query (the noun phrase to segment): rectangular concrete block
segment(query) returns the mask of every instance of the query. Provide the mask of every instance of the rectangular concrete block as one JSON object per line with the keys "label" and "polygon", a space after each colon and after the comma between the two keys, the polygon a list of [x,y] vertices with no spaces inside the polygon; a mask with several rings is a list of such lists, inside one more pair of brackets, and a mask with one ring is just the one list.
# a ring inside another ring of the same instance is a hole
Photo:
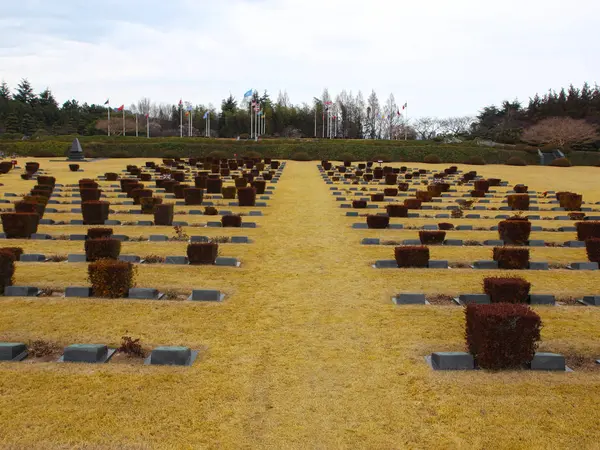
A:
{"label": "rectangular concrete block", "polygon": [[215,261],[215,265],[220,266],[236,267],[239,266],[239,262],[237,258],[229,257],[217,257]]}
{"label": "rectangular concrete block", "polygon": [[209,242],[209,237],[207,236],[191,236],[190,238],[190,242],[193,243],[204,243]]}
{"label": "rectangular concrete block", "polygon": [[428,264],[428,268],[433,269],[448,269],[448,261],[444,260],[429,260]]}
{"label": "rectangular concrete block", "polygon": [[559,227],[558,230],[562,232],[576,232],[577,230],[578,229],[574,226],[562,226],[564,227]]}
{"label": "rectangular concrete block", "polygon": [[213,221],[209,221],[208,223],[207,221],[207,227],[222,227],[222,223],[220,222]]}
{"label": "rectangular concrete block", "polygon": [[20,343],[0,342],[0,361],[20,361],[24,359],[27,355],[27,347],[24,343]]}
{"label": "rectangular concrete block", "polygon": [[188,222],[184,221],[173,221],[172,224],[174,226],[188,226]]}
{"label": "rectangular concrete block", "polygon": [[487,246],[502,246],[504,245],[504,241],[502,240],[497,240],[491,239],[493,240],[486,240],[482,243]]}
{"label": "rectangular concrete block", "polygon": [[189,262],[187,257],[183,256],[167,256],[165,260],[165,264],[183,265],[187,265]]}
{"label": "rectangular concrete block", "polygon": [[219,290],[201,289],[195,289],[187,300],[198,301],[221,301],[224,299],[224,295]]}
{"label": "rectangular concrete block", "polygon": [[130,288],[128,294],[128,298],[135,299],[151,299],[155,300],[159,299],[161,295],[157,289],[147,288]]}
{"label": "rectangular concrete block", "polygon": [[498,269],[498,263],[497,261],[489,260],[478,260],[480,261],[475,261],[473,264],[473,268],[476,269]]}
{"label": "rectangular concrete block", "polygon": [[460,294],[459,297],[459,302],[462,304],[468,304],[472,303],[481,304],[490,304],[490,297],[486,294]]}
{"label": "rectangular concrete block", "polygon": [[70,225],[84,225],[84,224],[83,220],[70,220]]}
{"label": "rectangular concrete block", "polygon": [[67,287],[65,290],[65,297],[80,297],[84,298],[91,297],[92,295],[92,289],[89,287]]}
{"label": "rectangular concrete block", "polygon": [[426,299],[424,294],[414,293],[401,293],[394,297],[393,298],[393,302],[397,305],[415,305],[417,304],[422,305],[426,305]]}
{"label": "rectangular concrete block", "polygon": [[473,226],[471,225],[458,225],[456,228],[457,231],[469,231],[473,230]]}
{"label": "rectangular concrete block", "polygon": [[442,219],[446,219],[450,218],[450,214],[445,214],[445,213],[443,214],[437,214],[436,213],[435,218]]}
{"label": "rectangular concrete block", "polygon": [[113,350],[110,354],[108,347],[106,345],[98,344],[76,344],[68,346],[64,349],[64,353],[62,359],[65,362],[75,362],[98,363],[105,363],[115,351]]}
{"label": "rectangular concrete block", "polygon": [[425,230],[429,230],[433,231],[434,230],[438,230],[438,225],[437,225],[425,224],[427,225],[423,225],[422,229]]}
{"label": "rectangular concrete block", "polygon": [[241,227],[242,228],[256,228],[257,226],[258,225],[254,222],[242,222]]}
{"label": "rectangular concrete block", "polygon": [[74,263],[87,262],[87,258],[85,254],[69,254],[67,258],[67,262],[72,263]]}
{"label": "rectangular concrete block", "polygon": [[471,354],[463,352],[435,352],[431,354],[431,359],[432,367],[436,370],[474,370],[474,359]]}
{"label": "rectangular concrete block", "polygon": [[164,242],[168,241],[168,236],[164,235],[150,235],[149,237],[149,241],[152,242]]}
{"label": "rectangular concrete block", "polygon": [[87,235],[83,234],[72,234],[69,236],[69,240],[74,241],[84,241],[87,239]]}
{"label": "rectangular concrete block", "polygon": [[112,238],[123,242],[124,241],[129,241],[129,236],[125,235],[116,234],[112,235]]}
{"label": "rectangular concrete block", "polygon": [[536,352],[531,363],[531,370],[541,370],[562,371],[566,371],[566,365],[565,358],[560,354],[541,352]]}
{"label": "rectangular concrete block", "polygon": [[402,245],[409,246],[419,246],[421,245],[421,241],[418,239],[407,239],[402,241]]}
{"label": "rectangular concrete block", "polygon": [[585,304],[592,306],[600,306],[600,295],[593,295],[591,296],[584,296],[582,300]]}
{"label": "rectangular concrete block", "polygon": [[39,294],[39,290],[37,287],[27,286],[6,286],[4,294],[5,296],[26,297],[35,297]]}
{"label": "rectangular concrete block", "polygon": [[379,245],[380,243],[380,239],[378,238],[363,238],[361,242],[361,244],[366,245]]}
{"label": "rectangular concrete block", "polygon": [[162,346],[154,348],[150,356],[146,361],[146,364],[157,365],[174,365],[187,366],[192,364],[195,356],[189,347],[175,346]]}
{"label": "rectangular concrete block", "polygon": [[365,223],[354,223],[353,225],[352,223],[352,228],[355,229],[368,229],[368,225]]}
{"label": "rectangular concrete block", "polygon": [[598,270],[598,263],[594,262],[575,262],[570,264],[572,270]]}
{"label": "rectangular concrete block", "polygon": [[45,219],[40,219],[39,222],[40,225],[54,225],[55,223],[55,221],[51,219],[43,218]]}
{"label": "rectangular concrete block", "polygon": [[398,230],[402,230],[403,228],[403,224],[394,223],[390,223],[388,227],[388,229]]}
{"label": "rectangular concrete block", "polygon": [[377,260],[375,263],[375,268],[381,269],[388,268],[398,268],[398,264],[397,264],[396,260]]}
{"label": "rectangular concrete block", "polygon": [[104,225],[121,225],[121,222],[117,220],[106,220],[104,223]]}
{"label": "rectangular concrete block", "polygon": [[576,240],[572,241],[568,241],[564,243],[565,248],[566,247],[575,248],[585,248],[585,242],[583,241],[579,241]]}
{"label": "rectangular concrete block", "polygon": [[541,240],[531,240],[527,242],[530,247],[544,247],[545,245],[545,241]]}
{"label": "rectangular concrete block", "polygon": [[549,264],[548,262],[540,261],[530,261],[529,264],[529,270],[549,270]]}
{"label": "rectangular concrete block", "polygon": [[451,246],[462,246],[463,244],[463,240],[455,239],[448,239],[444,241],[444,245]]}
{"label": "rectangular concrete block", "polygon": [[480,214],[468,214],[464,216],[466,217],[464,218],[471,219],[478,219],[480,218]]}
{"label": "rectangular concrete block", "polygon": [[359,213],[356,211],[350,211],[345,213],[346,217],[358,217]]}
{"label": "rectangular concrete block", "polygon": [[120,255],[118,259],[121,261],[123,261],[133,263],[140,263],[141,259],[140,256],[134,255]]}
{"label": "rectangular concrete block", "polygon": [[153,221],[138,221],[137,224],[137,226],[152,226],[154,225]]}
{"label": "rectangular concrete block", "polygon": [[23,262],[44,262],[46,259],[45,255],[39,254],[22,254],[20,257],[20,261]]}
{"label": "rectangular concrete block", "polygon": [[555,299],[554,295],[546,294],[531,294],[529,297],[529,303],[533,305],[555,305]]}

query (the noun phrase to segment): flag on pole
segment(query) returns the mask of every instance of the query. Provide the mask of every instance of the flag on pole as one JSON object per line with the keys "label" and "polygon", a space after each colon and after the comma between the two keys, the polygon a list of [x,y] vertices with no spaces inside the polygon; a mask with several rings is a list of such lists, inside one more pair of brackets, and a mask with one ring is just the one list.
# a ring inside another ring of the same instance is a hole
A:
{"label": "flag on pole", "polygon": [[188,109],[185,113],[186,118],[188,115],[189,117],[190,112]]}
{"label": "flag on pole", "polygon": [[398,117],[399,116],[401,115],[400,110],[397,111],[397,112]]}
{"label": "flag on pole", "polygon": [[251,96],[253,92],[253,89],[252,89],[248,90],[248,91],[244,93],[244,99]]}
{"label": "flag on pole", "polygon": [[193,108],[190,104],[186,109],[191,112],[193,109]]}
{"label": "flag on pole", "polygon": [[206,119],[208,117],[209,111],[207,110],[204,115],[203,118],[204,119]]}
{"label": "flag on pole", "polygon": [[149,119],[147,118],[149,118],[149,114],[147,113],[145,114],[145,118]]}
{"label": "flag on pole", "polygon": [[403,111],[406,107],[407,109],[407,102],[405,102],[405,103],[402,107]]}
{"label": "flag on pole", "polygon": [[124,111],[124,105],[121,105],[121,106],[117,108],[117,111],[122,112],[120,111]]}
{"label": "flag on pole", "polygon": [[109,103],[109,99],[107,99],[104,103],[104,105],[108,105]]}
{"label": "flag on pole", "polygon": [[180,108],[183,104],[181,97],[178,104],[179,106]]}

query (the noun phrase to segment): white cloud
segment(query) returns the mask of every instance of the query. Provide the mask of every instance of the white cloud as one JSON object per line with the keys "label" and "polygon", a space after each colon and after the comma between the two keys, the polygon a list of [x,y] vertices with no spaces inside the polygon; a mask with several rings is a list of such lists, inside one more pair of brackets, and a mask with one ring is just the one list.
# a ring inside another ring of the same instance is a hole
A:
{"label": "white cloud", "polygon": [[111,102],[130,104],[145,95],[159,102],[175,102],[181,97],[196,103],[218,103],[231,92],[239,99],[247,88],[267,89],[274,97],[279,90],[287,90],[293,103],[308,102],[326,86],[333,95],[342,90],[363,91],[365,97],[375,88],[382,102],[392,91],[398,102],[409,101],[411,116],[473,114],[482,106],[517,97],[524,101],[536,92],[594,80],[600,66],[596,57],[600,49],[593,32],[600,7],[596,1],[572,0],[566,10],[563,0],[506,1],[494,4],[472,0],[404,2],[388,0],[303,0],[229,0],[213,2],[187,0],[130,2],[105,1],[102,5],[81,7],[81,2],[63,0],[58,7],[50,2],[27,0],[9,6],[0,25],[0,76],[12,86],[26,76],[38,90],[50,85],[59,99],[73,98],[97,103],[110,96]]}

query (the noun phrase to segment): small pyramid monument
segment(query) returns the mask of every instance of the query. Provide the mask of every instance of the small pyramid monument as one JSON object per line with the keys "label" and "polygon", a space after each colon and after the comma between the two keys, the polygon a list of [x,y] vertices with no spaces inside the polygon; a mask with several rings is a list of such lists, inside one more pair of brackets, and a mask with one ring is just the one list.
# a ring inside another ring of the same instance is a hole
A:
{"label": "small pyramid monument", "polygon": [[78,139],[76,138],[75,138],[72,143],[67,155],[69,161],[79,161],[84,160],[84,156],[82,148]]}

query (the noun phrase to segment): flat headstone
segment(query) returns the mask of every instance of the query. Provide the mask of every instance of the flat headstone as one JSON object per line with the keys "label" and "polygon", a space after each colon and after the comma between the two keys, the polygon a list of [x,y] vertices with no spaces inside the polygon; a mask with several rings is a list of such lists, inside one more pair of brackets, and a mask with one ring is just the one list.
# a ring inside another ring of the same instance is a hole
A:
{"label": "flat headstone", "polygon": [[207,236],[191,236],[190,238],[190,242],[193,243],[202,243],[209,242],[209,237]]}
{"label": "flat headstone", "polygon": [[471,354],[463,352],[435,352],[431,354],[431,363],[434,370],[474,370],[474,359]]}
{"label": "flat headstone", "polygon": [[591,296],[584,296],[582,300],[585,304],[592,306],[600,306],[600,295],[593,295]]}
{"label": "flat headstone", "polygon": [[530,247],[544,247],[545,245],[545,241],[541,240],[531,240],[527,242]]}
{"label": "flat headstone", "polygon": [[407,239],[402,241],[402,245],[411,246],[419,246],[421,245],[421,241],[418,239]]}
{"label": "flat headstone", "polygon": [[22,254],[19,260],[22,262],[44,262],[46,259],[45,255],[41,254]]}
{"label": "flat headstone", "polygon": [[469,304],[473,303],[478,304],[490,304],[490,297],[486,294],[461,294],[458,299],[461,304]]}
{"label": "flat headstone", "polygon": [[203,215],[203,212],[199,210],[191,210],[187,213],[190,215]]}
{"label": "flat headstone", "polygon": [[352,228],[355,229],[368,229],[368,225],[365,223],[354,223],[353,225],[352,223]]}
{"label": "flat headstone", "polygon": [[529,297],[529,303],[533,305],[555,305],[555,299],[554,295],[546,294],[531,294]]}
{"label": "flat headstone", "polygon": [[564,227],[559,227],[558,230],[562,232],[576,232],[577,230],[578,229],[574,226],[562,226]]}
{"label": "flat headstone", "polygon": [[55,223],[55,221],[51,219],[43,218],[45,219],[40,219],[39,222],[40,225],[54,225]]}
{"label": "flat headstone", "polygon": [[27,286],[6,286],[4,294],[5,296],[32,297],[39,295],[39,290],[37,287]]}
{"label": "flat headstone", "polygon": [[480,214],[468,214],[464,216],[466,217],[464,218],[471,219],[478,219],[480,218]]}
{"label": "flat headstone", "polygon": [[594,262],[575,262],[570,265],[573,270],[598,270],[598,263]]}
{"label": "flat headstone", "polygon": [[448,269],[448,261],[444,260],[429,260],[428,264],[428,268],[433,269]]}
{"label": "flat headstone", "polygon": [[375,263],[375,268],[381,269],[386,268],[398,268],[398,264],[397,264],[396,260],[377,260]]}
{"label": "flat headstone", "polygon": [[150,235],[149,237],[149,241],[152,242],[164,242],[168,241],[168,236],[164,235]]}
{"label": "flat headstone", "polygon": [[87,258],[85,254],[69,254],[67,260],[67,262],[72,263],[87,262]]}
{"label": "flat headstone", "polygon": [[153,221],[138,221],[137,224],[137,226],[152,226],[154,225]]}
{"label": "flat headstone", "polygon": [[123,242],[124,241],[129,241],[129,236],[125,235],[118,234],[114,234],[113,236],[112,234],[112,238]]}
{"label": "flat headstone", "polygon": [[188,300],[197,301],[221,301],[224,299],[225,295],[218,290],[200,289],[196,289],[192,291],[192,292]]}
{"label": "flat headstone", "polygon": [[504,245],[504,241],[502,240],[497,240],[491,239],[493,240],[485,240],[483,243],[484,245],[489,246],[502,246]]}
{"label": "flat headstone", "polygon": [[478,260],[480,261],[475,261],[473,264],[473,268],[476,269],[498,269],[498,263],[497,261],[489,260]]}
{"label": "flat headstone", "polygon": [[554,220],[567,221],[571,219],[567,216],[556,216],[555,215]]}
{"label": "flat headstone", "polygon": [[600,216],[588,216],[584,218],[584,220],[599,221],[600,221]]}
{"label": "flat headstone", "polygon": [[188,222],[184,221],[173,221],[172,224],[174,226],[178,226],[182,227],[184,226],[188,226]]}
{"label": "flat headstone", "polygon": [[242,222],[241,227],[242,228],[256,228],[257,226],[258,225],[254,222]]}
{"label": "flat headstone", "polygon": [[151,355],[146,359],[145,364],[156,365],[171,365],[190,366],[197,356],[197,352],[193,352],[190,348],[178,346],[163,346],[153,349]]}
{"label": "flat headstone", "polygon": [[358,217],[359,213],[356,211],[348,211],[350,212],[346,212],[346,216],[349,217]]}
{"label": "flat headstone", "polygon": [[539,261],[538,262],[530,261],[529,264],[529,270],[549,270],[549,265],[547,262]]}
{"label": "flat headstone", "polygon": [[222,223],[220,222],[213,221],[209,221],[208,223],[207,221],[207,227],[222,227]]}
{"label": "flat headstone", "polygon": [[18,343],[0,342],[0,361],[20,361],[26,358],[28,353],[27,350],[27,346],[23,343]]}
{"label": "flat headstone", "polygon": [[84,225],[84,224],[83,220],[70,220],[70,225]]}
{"label": "flat headstone", "polygon": [[530,215],[526,216],[529,220],[541,220],[541,217],[538,215]]}
{"label": "flat headstone", "polygon": [[157,289],[147,288],[130,288],[128,294],[128,298],[135,299],[151,299],[155,300],[160,299],[161,295]]}
{"label": "flat headstone", "polygon": [[542,352],[536,352],[531,363],[531,370],[543,370],[562,371],[566,371],[566,364],[564,356],[559,354]]}
{"label": "flat headstone", "polygon": [[443,213],[445,214],[437,214],[436,213],[435,218],[444,219],[450,218],[450,216],[451,215]]}
{"label": "flat headstone", "polygon": [[106,220],[104,223],[104,225],[121,225],[121,222],[117,220]]}
{"label": "flat headstone", "polygon": [[71,211],[71,213],[76,214],[81,214],[82,212],[81,208],[72,208]]}
{"label": "flat headstone", "polygon": [[495,219],[507,219],[511,216],[504,214],[499,214],[501,215],[497,215],[496,214]]}
{"label": "flat headstone", "polygon": [[183,256],[167,256],[165,260],[165,264],[183,265],[187,265],[189,262],[187,257]]}
{"label": "flat headstone", "polygon": [[583,241],[579,241],[576,240],[572,241],[568,241],[564,243],[565,248],[566,247],[575,248],[585,248],[585,242]]}
{"label": "flat headstone", "polygon": [[121,261],[123,261],[133,263],[138,263],[142,260],[141,259],[139,256],[135,255],[120,255],[118,259]]}
{"label": "flat headstone", "polygon": [[229,257],[217,257],[215,261],[215,265],[218,266],[223,266],[236,267],[240,264],[237,258]]}
{"label": "flat headstone", "polygon": [[47,213],[57,213],[58,211],[57,209],[53,208],[46,208],[45,211]]}
{"label": "flat headstone", "polygon": [[232,236],[231,239],[231,243],[243,243],[245,244],[250,242],[249,238],[246,236]]}
{"label": "flat headstone", "polygon": [[89,287],[67,287],[65,290],[65,297],[80,297],[84,298],[91,297],[92,295],[92,289]]}
{"label": "flat headstone", "polygon": [[379,245],[380,243],[380,239],[378,238],[363,238],[361,242],[361,244],[366,245]]}
{"label": "flat headstone", "polygon": [[426,299],[424,294],[412,293],[401,293],[394,297],[393,298],[393,302],[397,305],[412,305],[419,304],[423,305],[426,304]]}
{"label": "flat headstone", "polygon": [[473,230],[473,226],[471,225],[458,225],[456,228],[457,231],[469,231]]}
{"label": "flat headstone", "polygon": [[451,246],[462,246],[463,244],[463,240],[455,239],[448,239],[444,241],[444,245]]}
{"label": "flat headstone", "polygon": [[427,225],[423,225],[422,229],[425,230],[438,230],[438,225],[425,224]]}
{"label": "flat headstone", "polygon": [[74,344],[65,348],[64,353],[60,360],[64,362],[75,362],[98,363],[104,363],[108,361],[115,351],[114,349],[109,349],[106,345],[98,344]]}

